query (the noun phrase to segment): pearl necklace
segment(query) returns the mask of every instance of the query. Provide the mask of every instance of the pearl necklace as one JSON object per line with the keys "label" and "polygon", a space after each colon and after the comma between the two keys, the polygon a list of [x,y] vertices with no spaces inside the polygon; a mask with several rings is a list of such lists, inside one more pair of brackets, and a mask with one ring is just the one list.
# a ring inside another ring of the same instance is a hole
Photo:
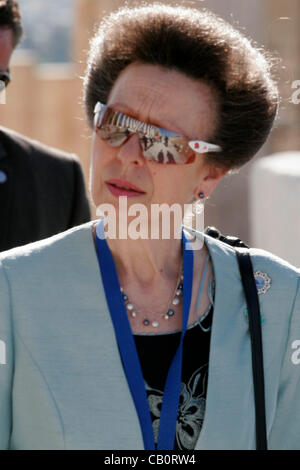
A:
{"label": "pearl necklace", "polygon": [[[183,279],[182,266],[179,273],[179,277],[176,286],[177,286],[173,295],[172,305],[177,305],[180,303],[183,292]],[[122,293],[122,297],[124,301],[126,308],[127,312],[132,318],[136,317],[138,311],[133,304],[129,299],[122,286],[119,287]],[[144,318],[143,325],[147,326],[151,326],[155,328],[159,327],[159,321],[157,320],[152,321],[148,318]],[[171,307],[165,312],[160,314],[165,320],[169,320],[170,318],[174,316],[175,312]]]}

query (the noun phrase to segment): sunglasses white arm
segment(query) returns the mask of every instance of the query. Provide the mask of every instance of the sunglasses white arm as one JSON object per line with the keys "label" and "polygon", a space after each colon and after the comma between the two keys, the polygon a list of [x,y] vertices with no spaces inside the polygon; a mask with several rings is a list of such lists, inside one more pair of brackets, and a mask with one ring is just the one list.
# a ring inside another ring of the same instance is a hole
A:
{"label": "sunglasses white arm", "polygon": [[218,152],[221,152],[222,150],[220,146],[213,144],[208,143],[203,141],[197,140],[193,141],[189,141],[189,147],[193,150],[198,153]]}

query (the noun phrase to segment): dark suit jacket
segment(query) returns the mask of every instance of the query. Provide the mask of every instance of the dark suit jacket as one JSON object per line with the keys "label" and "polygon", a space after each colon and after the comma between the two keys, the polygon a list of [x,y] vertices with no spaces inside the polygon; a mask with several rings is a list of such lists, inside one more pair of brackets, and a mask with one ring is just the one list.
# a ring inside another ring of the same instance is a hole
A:
{"label": "dark suit jacket", "polygon": [[2,251],[48,237],[90,220],[90,210],[85,188],[82,170],[78,157],[47,146],[26,137],[11,130],[0,126],[0,251]]}

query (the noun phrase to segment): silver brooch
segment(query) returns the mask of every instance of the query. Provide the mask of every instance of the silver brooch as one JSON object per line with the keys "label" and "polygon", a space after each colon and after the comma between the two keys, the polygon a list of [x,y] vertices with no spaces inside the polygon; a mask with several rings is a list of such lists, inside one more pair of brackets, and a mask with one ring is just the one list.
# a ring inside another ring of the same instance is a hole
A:
{"label": "silver brooch", "polygon": [[261,271],[256,271],[254,274],[254,276],[258,293],[258,294],[262,294],[266,293],[268,289],[269,289],[271,284],[271,280],[269,276],[265,273],[259,272]]}

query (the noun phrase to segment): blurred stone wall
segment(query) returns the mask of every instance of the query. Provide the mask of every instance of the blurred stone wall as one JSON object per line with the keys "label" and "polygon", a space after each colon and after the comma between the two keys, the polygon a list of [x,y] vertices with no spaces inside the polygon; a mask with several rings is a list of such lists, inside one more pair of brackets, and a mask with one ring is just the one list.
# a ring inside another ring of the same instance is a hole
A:
{"label": "blurred stone wall", "polygon": [[[104,15],[124,4],[122,0],[73,0],[76,11],[73,39],[73,64],[49,64],[37,65],[33,56],[19,51],[15,52],[12,64],[13,81],[7,90],[6,105],[0,105],[0,120],[1,124],[48,144],[70,152],[76,152],[81,160],[88,186],[91,132],[87,126],[81,102],[82,94],[82,81],[80,77],[84,74],[89,39],[95,26]],[[276,126],[268,142],[255,158],[242,169],[239,174],[225,177],[219,184],[205,206],[205,225],[215,225],[225,234],[237,235],[251,245],[249,211],[249,173],[253,164],[257,159],[277,151],[298,150],[300,145],[300,134],[298,130],[300,105],[292,104],[291,99],[293,91],[292,82],[300,78],[299,40],[300,30],[300,2],[296,0],[263,0],[206,0],[185,3],[191,5],[209,8],[243,30],[247,36],[262,44],[282,57],[282,62],[279,77],[282,104]],[[168,0],[169,4],[178,3]]]}

